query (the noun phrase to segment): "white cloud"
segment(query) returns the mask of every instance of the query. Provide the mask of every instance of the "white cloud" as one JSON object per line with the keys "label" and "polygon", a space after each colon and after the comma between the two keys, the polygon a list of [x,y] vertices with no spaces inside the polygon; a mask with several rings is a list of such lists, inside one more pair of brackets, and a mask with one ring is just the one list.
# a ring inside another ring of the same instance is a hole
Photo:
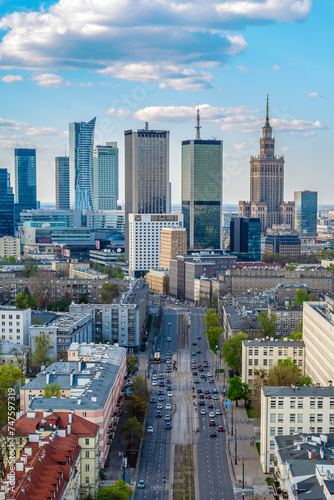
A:
{"label": "white cloud", "polygon": [[51,135],[55,135],[65,137],[69,136],[67,131],[59,131],[59,130],[52,127],[45,127],[39,126],[41,127],[27,127],[25,131],[26,135],[30,136]]}
{"label": "white cloud", "polygon": [[90,87],[94,84],[91,82],[86,82],[88,83],[80,82],[79,85],[81,87]]}
{"label": "white cloud", "polygon": [[290,151],[290,147],[286,146],[281,148],[283,152],[284,151]]}
{"label": "white cloud", "polygon": [[316,134],[314,133],[316,132],[310,131],[306,132],[302,135],[305,137],[312,137]]}
{"label": "white cloud", "polygon": [[37,85],[41,86],[42,87],[53,87],[57,88],[63,86],[67,86],[71,85],[70,82],[64,80],[61,76],[51,73],[44,73],[31,78],[36,81],[37,81]]}
{"label": "white cloud", "polygon": [[18,81],[23,81],[23,77],[19,75],[10,75],[10,74],[5,76],[0,80],[6,83],[12,83]]}
{"label": "white cloud", "polygon": [[281,67],[275,64],[273,64],[271,68],[271,71],[278,71],[282,69]]}
{"label": "white cloud", "polygon": [[241,72],[247,72],[248,70],[248,68],[244,66],[237,66],[237,70]]}
{"label": "white cloud", "polygon": [[318,98],[321,96],[316,92],[310,92],[309,94],[308,92],[308,97],[314,98]]}
{"label": "white cloud", "polygon": [[249,149],[249,146],[247,145],[235,143],[233,146],[234,149],[238,151],[245,150],[245,149]]}

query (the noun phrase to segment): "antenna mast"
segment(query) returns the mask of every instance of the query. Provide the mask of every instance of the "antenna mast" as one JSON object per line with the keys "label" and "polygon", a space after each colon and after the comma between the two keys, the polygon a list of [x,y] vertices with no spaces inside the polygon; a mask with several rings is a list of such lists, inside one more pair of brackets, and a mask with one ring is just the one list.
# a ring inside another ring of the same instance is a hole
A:
{"label": "antenna mast", "polygon": [[200,113],[199,106],[198,104],[197,111],[197,120],[196,118],[197,123],[195,127],[196,131],[196,140],[200,140],[200,130],[202,127],[200,125]]}

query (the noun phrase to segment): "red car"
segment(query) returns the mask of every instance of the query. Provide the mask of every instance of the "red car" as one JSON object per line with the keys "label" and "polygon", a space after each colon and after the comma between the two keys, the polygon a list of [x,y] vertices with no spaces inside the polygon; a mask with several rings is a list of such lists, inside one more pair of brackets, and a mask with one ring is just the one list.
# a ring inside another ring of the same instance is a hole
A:
{"label": "red car", "polygon": [[224,432],[224,430],[223,426],[218,426],[218,432]]}
{"label": "red car", "polygon": [[197,367],[200,368],[203,366],[200,364],[198,364]]}
{"label": "red car", "polygon": [[216,425],[215,420],[210,420],[209,422],[209,426],[215,426]]}

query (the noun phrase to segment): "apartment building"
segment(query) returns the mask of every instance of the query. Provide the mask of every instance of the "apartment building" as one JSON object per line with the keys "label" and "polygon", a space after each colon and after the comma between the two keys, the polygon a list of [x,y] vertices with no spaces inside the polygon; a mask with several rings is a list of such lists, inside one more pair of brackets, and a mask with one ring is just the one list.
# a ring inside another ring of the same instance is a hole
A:
{"label": "apartment building", "polygon": [[15,257],[17,260],[20,259],[21,252],[20,243],[20,238],[16,238],[11,236],[4,236],[0,238],[0,257],[3,258]]}
{"label": "apartment building", "polygon": [[290,307],[284,307],[269,305],[268,310],[268,315],[276,315],[276,337],[289,336],[294,334],[297,330],[303,319],[303,312],[302,308]]}
{"label": "apartment building", "polygon": [[280,340],[272,338],[264,339],[246,340],[242,342],[242,382],[249,384],[251,386],[254,375],[254,371],[259,370],[264,370],[264,374],[267,375],[270,368],[277,364],[280,361],[289,358],[299,367],[304,376],[305,370],[305,346],[303,341],[294,341],[287,338]]}
{"label": "apartment building", "polygon": [[29,345],[29,328],[31,324],[31,309],[16,309],[15,306],[0,306],[1,326],[1,342],[7,341],[19,344]]}
{"label": "apartment building", "polygon": [[106,280],[108,279],[108,275],[95,270],[90,268],[91,267],[83,266],[72,266],[70,263],[69,272],[69,278],[72,279],[87,279]]}
{"label": "apartment building", "polygon": [[292,435],[296,432],[300,433],[315,434],[313,433],[321,434],[334,433],[334,386],[322,387],[271,387],[265,386],[261,388],[261,436],[260,459],[261,465],[264,473],[269,473],[274,471],[275,445],[274,436]]}
{"label": "apartment building", "polygon": [[161,240],[160,245],[160,267],[166,269],[170,269],[170,259],[174,258],[178,255],[187,255],[187,230],[184,228],[171,227],[173,228],[165,228],[161,230],[160,237]]}

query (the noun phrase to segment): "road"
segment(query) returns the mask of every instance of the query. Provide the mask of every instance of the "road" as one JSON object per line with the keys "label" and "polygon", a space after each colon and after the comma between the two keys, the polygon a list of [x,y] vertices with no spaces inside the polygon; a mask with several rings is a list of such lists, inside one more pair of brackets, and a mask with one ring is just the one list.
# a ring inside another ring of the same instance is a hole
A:
{"label": "road", "polygon": [[[175,500],[179,499],[186,492],[187,498],[205,500],[224,499],[229,500],[234,498],[233,486],[229,476],[226,454],[225,432],[217,432],[217,437],[209,437],[210,430],[224,424],[222,414],[215,417],[216,427],[209,426],[209,411],[222,410],[221,401],[204,398],[205,406],[200,406],[197,392],[198,388],[210,390],[211,396],[216,388],[216,383],[209,383],[209,377],[201,378],[200,374],[205,374],[209,371],[214,372],[214,356],[208,349],[207,341],[204,334],[204,327],[201,322],[205,311],[195,308],[190,308],[190,314],[186,308],[167,306],[164,310],[161,334],[156,343],[156,350],[160,349],[162,358],[166,358],[167,352],[171,352],[177,363],[177,369],[166,374],[166,364],[154,365],[159,383],[159,374],[164,374],[165,387],[152,386],[152,369],[150,379],[150,384],[157,402],[151,403],[146,425],[145,436],[142,447],[137,477],[137,484],[140,479],[145,481],[145,489],[136,489],[135,499],[162,500],[172,499],[172,484],[173,482]],[[194,377],[191,362],[193,358],[196,364],[203,364],[205,359],[210,365]],[[172,430],[165,429],[165,415],[171,416]],[[172,397],[167,397],[166,380],[171,379]],[[162,418],[155,417],[159,402],[162,406]],[[164,391],[164,401],[158,402],[158,389]],[[208,411],[206,415],[201,415],[200,410],[204,408]],[[153,433],[146,433],[149,426],[153,426]],[[166,410],[166,404],[171,404],[172,410]],[[208,408],[209,403],[213,403],[213,408]],[[195,378],[201,382],[194,384]],[[199,348],[202,353],[195,353]],[[166,482],[162,482],[165,476]]]}

